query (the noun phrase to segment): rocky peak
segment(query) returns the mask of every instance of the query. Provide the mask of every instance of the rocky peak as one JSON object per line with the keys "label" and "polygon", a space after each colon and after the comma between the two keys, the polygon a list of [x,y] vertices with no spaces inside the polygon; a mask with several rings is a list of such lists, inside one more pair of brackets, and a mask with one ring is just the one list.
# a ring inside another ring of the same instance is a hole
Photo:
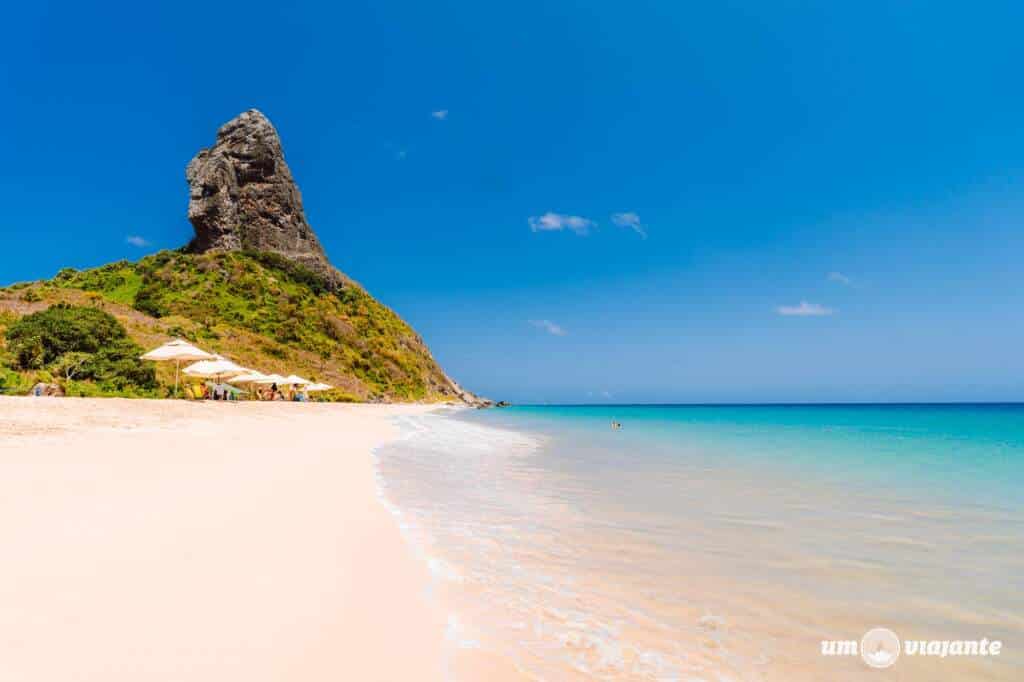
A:
{"label": "rocky peak", "polygon": [[257,110],[250,108],[218,129],[215,145],[207,149],[200,150],[187,166],[186,177],[190,187],[188,215],[196,234],[188,248],[194,252],[249,250],[274,252],[299,263],[324,277],[337,288],[348,281],[329,261],[318,239],[305,218],[300,192],[285,161],[280,138],[268,118]]}

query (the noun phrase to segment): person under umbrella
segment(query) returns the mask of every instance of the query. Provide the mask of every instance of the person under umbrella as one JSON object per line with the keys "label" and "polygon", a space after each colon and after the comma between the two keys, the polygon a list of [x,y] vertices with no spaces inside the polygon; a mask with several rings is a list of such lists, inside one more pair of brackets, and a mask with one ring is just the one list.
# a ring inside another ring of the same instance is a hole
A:
{"label": "person under umbrella", "polygon": [[[237,375],[249,371],[220,355],[216,355],[214,359],[201,361],[191,365],[184,370],[185,374],[192,377],[212,379],[219,385],[223,376]],[[218,397],[217,392],[214,397]]]}
{"label": "person under umbrella", "polygon": [[254,382],[252,383],[263,385],[270,385],[271,391],[271,400],[273,400],[276,396],[280,394],[279,386],[286,382],[286,377],[275,374],[271,374],[263,377],[263,379]]}
{"label": "person under umbrella", "polygon": [[310,385],[312,382],[293,374],[285,378],[284,384],[291,386],[289,390],[289,401],[304,401],[304,395],[300,390],[301,387]]}
{"label": "person under umbrella", "polygon": [[226,383],[234,385],[238,384],[243,385],[248,384],[252,385],[253,392],[257,397],[257,399],[263,399],[262,390],[255,386],[267,376],[257,371],[250,371],[239,375],[230,377],[226,379]]}

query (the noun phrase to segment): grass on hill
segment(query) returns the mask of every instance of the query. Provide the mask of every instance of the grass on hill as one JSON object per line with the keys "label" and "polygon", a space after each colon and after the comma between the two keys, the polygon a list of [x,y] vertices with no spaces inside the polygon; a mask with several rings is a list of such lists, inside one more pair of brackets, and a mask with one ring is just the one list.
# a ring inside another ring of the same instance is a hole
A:
{"label": "grass on hill", "polygon": [[[456,392],[420,337],[401,318],[354,283],[334,293],[320,276],[276,254],[251,252],[192,254],[165,250],[136,262],[123,261],[84,271],[64,269],[51,281],[18,284],[0,290],[0,334],[22,315],[36,312],[56,303],[91,306],[108,312],[123,323],[131,340],[148,349],[174,336],[186,338],[211,351],[223,353],[238,363],[264,372],[295,373],[337,386],[331,397],[345,400],[428,401],[457,400]],[[10,373],[19,366],[11,358],[11,349],[0,346],[0,375],[8,385],[15,383]],[[174,378],[166,366],[157,366],[157,381],[165,387]],[[22,383],[31,379],[22,373]]]}

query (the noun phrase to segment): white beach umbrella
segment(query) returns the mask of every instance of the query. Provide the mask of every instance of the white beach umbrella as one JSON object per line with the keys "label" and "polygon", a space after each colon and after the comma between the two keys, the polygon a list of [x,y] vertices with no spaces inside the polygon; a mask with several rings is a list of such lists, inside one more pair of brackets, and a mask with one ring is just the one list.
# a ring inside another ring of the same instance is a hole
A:
{"label": "white beach umbrella", "polygon": [[180,362],[185,361],[210,360],[216,357],[180,339],[175,339],[143,355],[139,359],[154,361],[175,361],[176,365],[175,382],[175,395],[176,397],[179,382]]}
{"label": "white beach umbrella", "polygon": [[316,392],[330,390],[334,387],[324,383],[316,383],[305,387],[306,392]]}
{"label": "white beach umbrella", "polygon": [[195,377],[206,378],[214,378],[220,381],[220,378],[229,375],[236,375],[247,372],[248,370],[227,359],[222,356],[217,355],[214,359],[197,362],[189,366],[184,369],[185,374]]}
{"label": "white beach umbrella", "polygon": [[251,383],[259,385],[268,385],[275,384],[279,387],[285,383],[286,378],[277,374],[271,374],[267,375],[263,375],[262,378],[252,381]]}
{"label": "white beach umbrella", "polygon": [[284,383],[288,385],[298,385],[305,386],[310,385],[315,382],[313,382],[306,380],[296,375],[292,374],[284,379]]}
{"label": "white beach umbrella", "polygon": [[286,383],[286,378],[276,374],[271,374],[269,375],[264,375],[263,378],[253,382],[259,384],[282,384]]}
{"label": "white beach umbrella", "polygon": [[[242,374],[225,379],[226,383],[241,385],[257,385],[268,376],[254,370]],[[249,387],[254,390],[254,386]]]}
{"label": "white beach umbrella", "polygon": [[229,383],[236,384],[258,383],[268,376],[256,371],[248,371],[239,375],[230,377],[225,380]]}

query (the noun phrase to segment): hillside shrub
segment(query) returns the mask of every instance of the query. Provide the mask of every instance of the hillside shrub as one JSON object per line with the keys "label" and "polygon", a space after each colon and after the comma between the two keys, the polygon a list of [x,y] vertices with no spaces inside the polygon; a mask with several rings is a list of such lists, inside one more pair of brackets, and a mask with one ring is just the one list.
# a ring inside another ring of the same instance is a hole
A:
{"label": "hillside shrub", "polygon": [[7,348],[14,361],[15,367],[24,370],[39,370],[45,368],[60,378],[67,380],[90,380],[116,391],[130,387],[151,388],[156,386],[155,371],[152,365],[139,360],[142,349],[128,338],[126,330],[113,316],[97,308],[73,306],[62,303],[24,317],[11,324],[6,331]]}
{"label": "hillside shrub", "polygon": [[28,315],[10,325],[6,333],[7,344],[21,369],[38,369],[55,361],[63,354],[72,352],[95,353],[101,348],[127,336],[123,326],[109,314],[95,308],[56,304],[45,310]]}
{"label": "hillside shrub", "polygon": [[277,270],[288,276],[293,282],[304,285],[318,296],[330,291],[328,280],[298,263],[276,253],[259,251],[244,251],[245,255],[267,267]]}

